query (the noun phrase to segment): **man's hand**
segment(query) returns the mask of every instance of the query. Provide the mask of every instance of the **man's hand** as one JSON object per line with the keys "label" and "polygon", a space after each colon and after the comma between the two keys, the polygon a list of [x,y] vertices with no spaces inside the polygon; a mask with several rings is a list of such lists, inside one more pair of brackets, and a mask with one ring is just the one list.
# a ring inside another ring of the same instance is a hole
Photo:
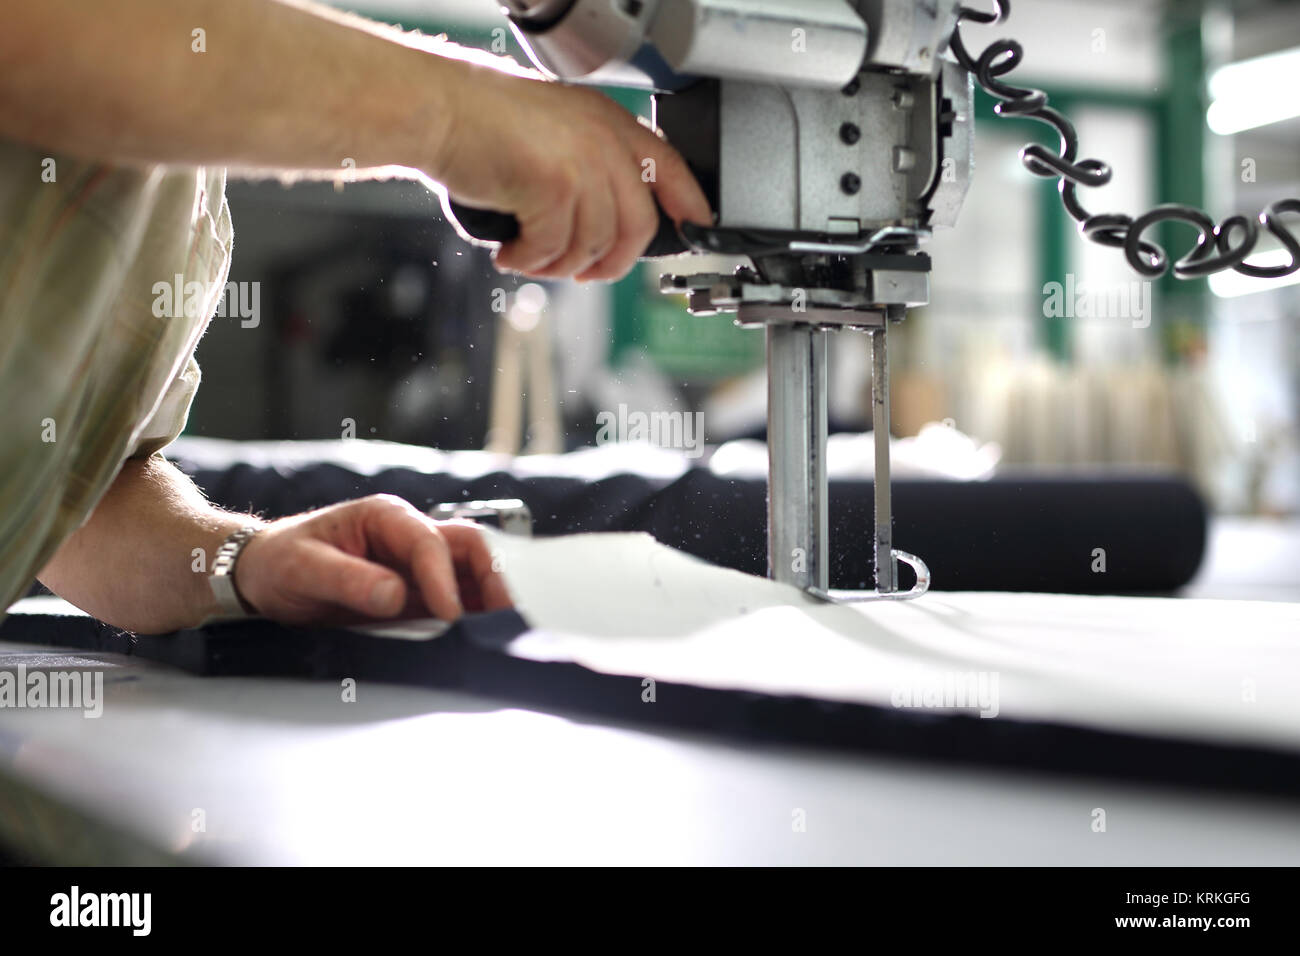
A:
{"label": "man's hand", "polygon": [[657,231],[658,219],[653,197],[673,220],[709,225],[713,216],[703,192],[678,152],[615,102],[596,91],[512,75],[475,64],[458,64],[448,129],[441,131],[428,175],[445,186],[452,197],[468,205],[513,213],[520,222],[520,237],[502,247],[496,258],[498,268],[551,278],[616,279],[629,271]]}
{"label": "man's hand", "polygon": [[244,600],[264,616],[287,624],[352,623],[365,620],[434,616],[446,620],[456,619],[466,610],[496,610],[512,604],[481,531],[470,522],[434,521],[403,499],[390,495],[377,495],[274,521],[247,544],[236,565],[236,586]]}
{"label": "man's hand", "polygon": [[[495,610],[512,604],[480,528],[468,522],[435,522],[395,495],[378,495],[271,522],[247,543],[236,564],[236,586],[244,600],[264,616],[289,624],[327,623],[342,624],[398,617],[456,618],[465,610]],[[213,508],[192,481],[160,456],[128,461],[88,522],[67,540],[39,576],[56,593],[96,617],[115,626],[143,633],[162,633],[199,624],[218,609],[208,579],[211,563],[225,538],[254,519]]]}

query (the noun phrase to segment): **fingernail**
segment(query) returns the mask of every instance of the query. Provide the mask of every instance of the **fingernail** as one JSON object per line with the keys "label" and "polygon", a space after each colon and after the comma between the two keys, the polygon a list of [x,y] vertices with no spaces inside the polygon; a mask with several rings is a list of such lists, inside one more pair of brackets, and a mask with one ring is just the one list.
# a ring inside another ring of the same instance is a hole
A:
{"label": "fingernail", "polygon": [[401,585],[397,581],[390,579],[383,579],[373,587],[370,597],[370,605],[377,614],[395,614],[399,609],[397,605],[401,597]]}

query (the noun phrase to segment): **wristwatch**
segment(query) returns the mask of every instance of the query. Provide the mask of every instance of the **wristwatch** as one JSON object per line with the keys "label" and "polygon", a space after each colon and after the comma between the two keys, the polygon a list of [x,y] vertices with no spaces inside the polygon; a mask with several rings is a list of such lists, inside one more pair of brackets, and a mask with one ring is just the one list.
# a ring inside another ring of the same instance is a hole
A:
{"label": "wristwatch", "polygon": [[256,616],[256,611],[244,601],[238,592],[235,582],[235,570],[238,559],[244,547],[262,528],[257,525],[248,525],[230,534],[217,550],[208,579],[210,587],[217,604],[217,610],[204,622],[244,618]]}

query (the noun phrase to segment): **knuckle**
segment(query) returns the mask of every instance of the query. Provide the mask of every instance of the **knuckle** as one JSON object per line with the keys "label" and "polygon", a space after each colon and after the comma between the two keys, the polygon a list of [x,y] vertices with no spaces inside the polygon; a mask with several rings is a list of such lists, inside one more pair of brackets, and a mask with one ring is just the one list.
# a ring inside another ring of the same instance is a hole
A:
{"label": "knuckle", "polygon": [[417,562],[427,570],[437,566],[448,551],[447,543],[440,534],[436,532],[426,536],[422,536],[415,546],[413,554],[413,561]]}
{"label": "knuckle", "polygon": [[571,200],[578,194],[583,180],[581,174],[571,163],[561,163],[554,165],[546,177],[549,190],[556,195],[552,198],[561,201]]}
{"label": "knuckle", "polygon": [[390,493],[381,493],[369,496],[364,500],[375,505],[391,510],[400,510],[404,511],[408,510],[412,507],[409,502],[397,495]]}

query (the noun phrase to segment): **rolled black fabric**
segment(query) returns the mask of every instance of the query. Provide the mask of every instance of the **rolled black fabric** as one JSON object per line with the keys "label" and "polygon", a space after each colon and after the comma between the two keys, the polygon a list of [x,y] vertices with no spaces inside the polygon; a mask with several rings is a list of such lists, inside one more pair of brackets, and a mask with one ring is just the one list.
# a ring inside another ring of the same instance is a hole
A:
{"label": "rolled black fabric", "polygon": [[[931,568],[934,589],[1029,591],[1072,593],[1169,593],[1188,583],[1199,567],[1205,548],[1208,518],[1204,503],[1187,481],[1175,476],[1046,476],[1010,474],[982,482],[900,479],[894,481],[895,547],[920,556]],[[766,483],[755,480],[724,478],[698,467],[672,482],[628,474],[593,482],[567,477],[518,478],[501,472],[470,479],[393,467],[370,477],[332,463],[289,469],[234,465],[220,469],[202,468],[176,460],[217,504],[277,517],[372,493],[395,493],[426,509],[439,502],[509,497],[522,498],[532,510],[537,535],[600,531],[647,531],[663,543],[720,565],[759,575],[766,573]],[[830,484],[831,585],[838,588],[866,588],[871,578],[873,486],[871,481],[839,480]],[[910,572],[903,568],[901,584],[910,586]]]}

